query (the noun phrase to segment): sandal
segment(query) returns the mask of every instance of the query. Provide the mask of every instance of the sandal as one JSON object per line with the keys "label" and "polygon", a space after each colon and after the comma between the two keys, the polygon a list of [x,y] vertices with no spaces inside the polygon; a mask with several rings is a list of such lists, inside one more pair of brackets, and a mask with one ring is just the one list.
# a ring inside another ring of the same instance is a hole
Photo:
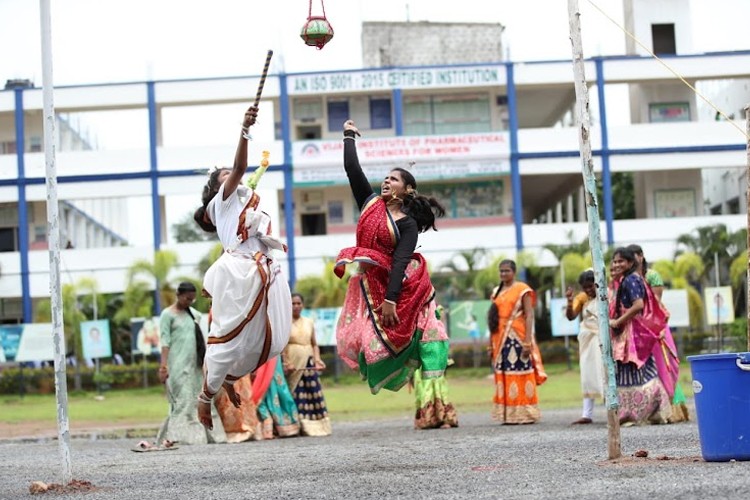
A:
{"label": "sandal", "polygon": [[584,417],[582,417],[577,420],[571,423],[571,425],[591,424],[594,421],[590,418]]}

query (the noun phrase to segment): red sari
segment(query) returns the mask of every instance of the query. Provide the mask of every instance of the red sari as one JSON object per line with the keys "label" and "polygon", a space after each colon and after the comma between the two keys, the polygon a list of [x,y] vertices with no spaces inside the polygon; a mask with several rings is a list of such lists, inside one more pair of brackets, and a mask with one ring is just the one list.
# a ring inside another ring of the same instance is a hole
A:
{"label": "red sari", "polygon": [[420,341],[447,342],[447,337],[437,324],[438,320],[435,316],[434,291],[423,255],[415,253],[406,268],[400,296],[396,306],[399,323],[389,327],[384,326],[375,310],[384,302],[390,275],[393,253],[398,240],[398,229],[383,200],[374,194],[363,208],[356,232],[356,246],[344,249],[339,253],[334,270],[336,276],[343,277],[346,264],[359,263],[361,271],[350,278],[345,302],[337,328],[338,352],[346,364],[359,370],[368,381],[372,392],[376,393],[382,388],[397,390],[406,383],[415,369],[422,365],[429,371],[443,371],[445,362],[421,353]]}

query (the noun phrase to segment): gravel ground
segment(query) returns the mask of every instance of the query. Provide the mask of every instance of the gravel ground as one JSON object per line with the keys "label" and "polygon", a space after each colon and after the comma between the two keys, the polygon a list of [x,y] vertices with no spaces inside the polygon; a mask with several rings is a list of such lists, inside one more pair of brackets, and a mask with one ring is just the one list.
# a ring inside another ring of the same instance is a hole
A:
{"label": "gravel ground", "polygon": [[[129,451],[138,439],[98,439],[94,436],[72,439],[73,478],[92,482],[96,490],[72,494],[46,493],[43,497],[101,499],[224,499],[281,498],[285,499],[382,498],[481,499],[576,498],[617,499],[657,497],[661,499],[747,498],[747,478],[750,474],[750,462],[708,463],[701,461],[697,423],[623,428],[622,438],[623,459],[613,463],[606,460],[607,433],[603,408],[598,408],[597,424],[571,427],[568,423],[578,417],[577,410],[546,411],[541,422],[532,426],[499,426],[483,414],[463,414],[458,429],[415,431],[409,418],[372,422],[334,423],[334,435],[326,438],[298,438],[227,445],[184,446],[172,451],[141,453]],[[0,443],[0,499],[28,497],[31,481],[60,482],[59,446],[55,440],[13,440]],[[638,449],[649,450],[649,459],[631,458]],[[666,455],[672,460],[655,460]]]}

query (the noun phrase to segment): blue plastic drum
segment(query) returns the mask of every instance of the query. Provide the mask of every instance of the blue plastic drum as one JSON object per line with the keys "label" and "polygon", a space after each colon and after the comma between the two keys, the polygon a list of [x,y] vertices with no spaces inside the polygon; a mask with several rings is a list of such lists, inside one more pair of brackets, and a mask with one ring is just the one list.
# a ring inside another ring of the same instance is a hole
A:
{"label": "blue plastic drum", "polygon": [[694,393],[702,455],[705,461],[750,460],[750,353],[745,353],[726,353],[691,356],[687,358],[691,365]]}

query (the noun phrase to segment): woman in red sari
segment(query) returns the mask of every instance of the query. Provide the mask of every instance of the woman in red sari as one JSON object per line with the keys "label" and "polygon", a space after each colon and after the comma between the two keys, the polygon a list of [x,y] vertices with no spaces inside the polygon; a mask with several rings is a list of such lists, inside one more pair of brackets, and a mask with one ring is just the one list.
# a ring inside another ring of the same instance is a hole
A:
{"label": "woman in red sari", "polygon": [[337,328],[338,353],[347,365],[359,370],[374,395],[382,389],[397,391],[410,379],[415,369],[421,367],[423,378],[441,377],[447,365],[448,337],[435,311],[434,291],[423,255],[414,252],[419,233],[435,228],[435,218],[444,215],[445,209],[437,200],[417,193],[417,184],[412,174],[405,169],[395,168],[388,173],[382,183],[380,196],[374,192],[359,163],[355,140],[359,133],[352,120],[344,123],[344,165],[355,200],[361,212],[356,231],[356,246],[344,249],[339,253],[334,271],[339,278],[344,275],[345,265],[359,263],[359,272],[350,278],[345,301]]}
{"label": "woman in red sari", "polygon": [[515,280],[516,264],[511,260],[504,260],[499,263],[500,284],[491,296],[492,302],[488,315],[488,324],[491,334],[491,349],[495,386],[493,418],[505,424],[528,424],[537,422],[541,415],[538,405],[537,385],[541,385],[547,378],[542,362],[541,355],[534,337],[534,313],[533,309],[536,299],[535,292],[525,283]]}

